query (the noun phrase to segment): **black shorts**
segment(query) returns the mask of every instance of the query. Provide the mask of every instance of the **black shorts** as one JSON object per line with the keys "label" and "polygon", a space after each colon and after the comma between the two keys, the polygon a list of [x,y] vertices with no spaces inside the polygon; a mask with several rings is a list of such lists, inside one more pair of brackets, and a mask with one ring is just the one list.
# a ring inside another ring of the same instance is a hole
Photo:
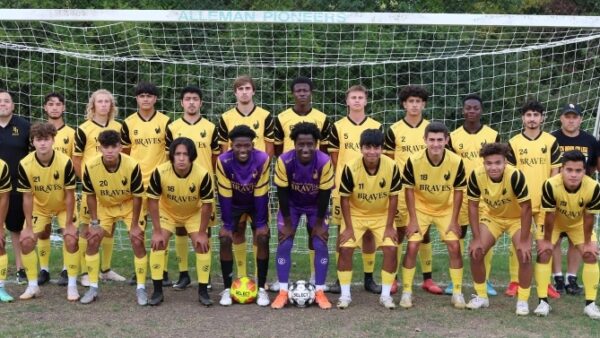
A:
{"label": "black shorts", "polygon": [[23,228],[24,223],[23,202],[22,194],[20,193],[10,192],[9,206],[5,222],[6,229],[12,232],[20,232]]}
{"label": "black shorts", "polygon": [[251,229],[255,231],[255,226],[253,221],[251,220],[255,217],[254,212],[250,211],[237,210],[233,210],[233,232],[238,232],[242,229],[239,229],[239,224],[242,223],[247,224],[250,220]]}

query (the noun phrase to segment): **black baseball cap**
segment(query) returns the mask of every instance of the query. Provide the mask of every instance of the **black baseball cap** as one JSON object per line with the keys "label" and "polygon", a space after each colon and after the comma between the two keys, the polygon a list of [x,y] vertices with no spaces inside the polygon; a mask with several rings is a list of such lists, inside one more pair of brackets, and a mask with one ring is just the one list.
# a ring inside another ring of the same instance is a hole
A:
{"label": "black baseball cap", "polygon": [[566,105],[562,108],[561,116],[562,115],[569,113],[574,113],[582,117],[583,113],[580,105],[571,103]]}

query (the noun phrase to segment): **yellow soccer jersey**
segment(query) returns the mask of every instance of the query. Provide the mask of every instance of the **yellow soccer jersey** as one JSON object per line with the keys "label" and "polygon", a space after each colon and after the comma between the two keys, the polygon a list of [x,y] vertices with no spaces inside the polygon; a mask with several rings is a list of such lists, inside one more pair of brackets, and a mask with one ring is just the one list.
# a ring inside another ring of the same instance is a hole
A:
{"label": "yellow soccer jersey", "polygon": [[170,218],[183,221],[199,213],[202,204],[213,203],[214,199],[213,183],[211,178],[212,174],[199,165],[193,164],[189,173],[184,178],[177,175],[170,161],[162,164],[154,170],[146,194],[148,198],[158,199],[159,203],[160,213],[165,212]]}
{"label": "yellow soccer jersey", "polygon": [[524,174],[518,169],[510,165],[506,165],[501,182],[496,182],[492,181],[487,174],[483,165],[481,165],[472,172],[469,178],[467,196],[468,200],[481,201],[487,206],[486,214],[494,218],[511,219],[520,218],[521,214],[521,209],[519,204],[530,199],[528,188]]}
{"label": "yellow soccer jersey", "polygon": [[424,137],[425,129],[430,121],[423,119],[414,127],[409,124],[403,119],[393,124],[387,131],[386,134],[384,147],[387,154],[393,154],[396,162],[400,168],[404,168],[406,162],[410,156],[423,150],[426,148]]}
{"label": "yellow soccer jersey", "polygon": [[143,183],[147,185],[153,170],[159,165],[165,162],[167,158],[164,150],[167,126],[170,122],[169,117],[160,112],[156,111],[149,120],[144,120],[139,113],[132,114],[124,120],[121,131],[121,140],[124,147],[131,149],[130,156],[136,160],[139,164],[142,172]]}
{"label": "yellow soccer jersey", "polygon": [[365,167],[362,156],[346,164],[343,169],[340,190],[340,195],[344,197],[349,197],[351,216],[361,219],[374,219],[378,217],[386,217],[388,213],[389,197],[394,195],[398,195],[402,186],[400,171],[394,160],[382,155],[376,174],[370,175]]}
{"label": "yellow soccer jersey", "polygon": [[293,108],[290,108],[280,113],[275,119],[274,132],[274,143],[277,145],[283,145],[283,152],[286,152],[294,148],[293,142],[290,137],[291,131],[295,125],[301,122],[310,122],[316,124],[321,133],[320,145],[326,145],[328,141],[328,137],[331,126],[331,123],[325,114],[314,108],[306,115],[300,115],[295,112]]}
{"label": "yellow soccer jersey", "polygon": [[510,151],[507,159],[509,163],[517,167],[525,175],[532,203],[532,211],[534,214],[540,211],[542,188],[544,181],[549,178],[552,168],[557,168],[561,166],[561,158],[560,149],[555,137],[545,132],[541,132],[539,136],[534,139],[530,139],[522,133],[515,136],[509,141]]}
{"label": "yellow soccer jersey", "polygon": [[[328,148],[329,153],[337,152],[338,156],[335,171],[335,186],[340,188],[341,176],[341,171],[346,163],[352,160],[362,156],[360,145],[360,137],[362,132],[367,129],[382,129],[382,124],[367,116],[362,122],[358,123],[353,122],[349,117],[344,117],[333,124],[330,130]],[[339,193],[337,189],[332,193],[337,197]]]}
{"label": "yellow soccer jersey", "polygon": [[57,151],[62,152],[70,158],[73,154],[75,141],[75,130],[66,124],[57,130],[57,134],[54,139],[53,149]]}
{"label": "yellow soccer jersey", "polygon": [[447,215],[452,213],[453,195],[454,190],[466,190],[466,175],[464,165],[462,159],[457,155],[445,149],[442,160],[436,167],[430,162],[426,149],[414,155],[410,156],[405,166],[403,174],[403,182],[406,188],[410,188],[414,189],[415,201],[415,206],[416,210],[429,215]]}
{"label": "yellow soccer jersey", "polygon": [[34,210],[42,210],[51,213],[63,211],[66,207],[65,202],[65,190],[75,189],[76,177],[73,165],[70,158],[66,155],[58,151],[54,151],[51,161],[47,166],[43,166],[39,161],[33,152],[20,161],[18,172],[18,184],[17,191],[22,192],[29,192],[33,194],[34,200]]}
{"label": "yellow soccer jersey", "polygon": [[97,140],[99,133],[107,129],[113,130],[120,132],[122,124],[114,120],[109,121],[107,125],[103,126],[90,119],[79,126],[76,131],[75,138],[75,147],[72,155],[82,157],[82,169],[86,161],[100,154],[100,146]]}
{"label": "yellow soccer jersey", "polygon": [[254,141],[254,148],[262,151],[266,151],[265,146],[265,142],[274,142],[273,135],[274,122],[270,112],[256,105],[253,110],[247,115],[242,114],[236,106],[222,114],[219,121],[218,136],[219,144],[228,144],[229,142],[228,133],[235,127],[239,125],[245,125],[253,129],[257,135],[257,137]]}
{"label": "yellow soccer jersey", "polygon": [[114,172],[109,172],[103,163],[101,155],[90,160],[85,164],[82,182],[82,189],[84,194],[95,194],[99,205],[107,207],[117,206],[123,203],[131,200],[133,196],[140,197],[144,197],[144,190],[141,172],[139,165],[132,157],[124,154],[120,154],[120,164]]}
{"label": "yellow soccer jersey", "polygon": [[220,151],[216,126],[211,122],[205,118],[201,118],[193,124],[188,122],[182,117],[169,124],[167,127],[166,138],[166,152],[168,153],[170,146],[174,139],[184,136],[189,138],[195,143],[198,154],[195,163],[201,166],[213,175],[214,169],[212,163],[212,155],[218,155]]}
{"label": "yellow soccer jersey", "polygon": [[459,127],[450,134],[450,141],[448,147],[462,158],[464,163],[467,176],[476,168],[481,165],[483,160],[479,157],[479,152],[485,144],[490,143],[499,142],[500,138],[498,132],[483,124],[480,129],[475,133],[470,133],[463,127]]}
{"label": "yellow soccer jersey", "polygon": [[555,224],[566,227],[583,224],[583,217],[585,212],[596,214],[600,213],[600,187],[596,181],[588,176],[584,176],[582,183],[576,191],[572,192],[567,191],[564,184],[562,175],[559,174],[545,181],[543,186],[542,203],[542,209],[545,211],[551,211],[555,212]]}
{"label": "yellow soccer jersey", "polygon": [[11,179],[10,172],[8,166],[6,162],[0,159],[0,193],[3,193],[12,191]]}

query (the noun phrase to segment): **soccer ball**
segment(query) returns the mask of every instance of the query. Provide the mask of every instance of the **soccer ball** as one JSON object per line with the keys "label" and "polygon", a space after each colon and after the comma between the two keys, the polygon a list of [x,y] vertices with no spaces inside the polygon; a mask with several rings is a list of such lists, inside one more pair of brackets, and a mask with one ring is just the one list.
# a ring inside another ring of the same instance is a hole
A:
{"label": "soccer ball", "polygon": [[314,302],[315,298],[315,286],[303,280],[299,280],[292,284],[289,289],[288,296],[290,303],[302,308],[310,305]]}
{"label": "soccer ball", "polygon": [[234,280],[231,286],[230,291],[231,296],[234,301],[240,304],[252,303],[256,300],[258,291],[257,285],[254,280],[248,277],[241,277]]}

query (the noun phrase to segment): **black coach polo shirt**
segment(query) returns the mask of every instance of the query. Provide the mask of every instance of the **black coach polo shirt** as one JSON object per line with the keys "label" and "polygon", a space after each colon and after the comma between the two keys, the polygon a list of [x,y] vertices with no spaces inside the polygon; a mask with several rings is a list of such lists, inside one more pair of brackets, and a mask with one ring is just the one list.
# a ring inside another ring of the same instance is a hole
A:
{"label": "black coach polo shirt", "polygon": [[30,132],[30,122],[24,118],[14,115],[5,127],[0,126],[0,158],[8,164],[11,176],[13,192],[15,192],[17,187],[18,167],[20,160],[24,158],[29,153],[30,149],[29,130]]}

